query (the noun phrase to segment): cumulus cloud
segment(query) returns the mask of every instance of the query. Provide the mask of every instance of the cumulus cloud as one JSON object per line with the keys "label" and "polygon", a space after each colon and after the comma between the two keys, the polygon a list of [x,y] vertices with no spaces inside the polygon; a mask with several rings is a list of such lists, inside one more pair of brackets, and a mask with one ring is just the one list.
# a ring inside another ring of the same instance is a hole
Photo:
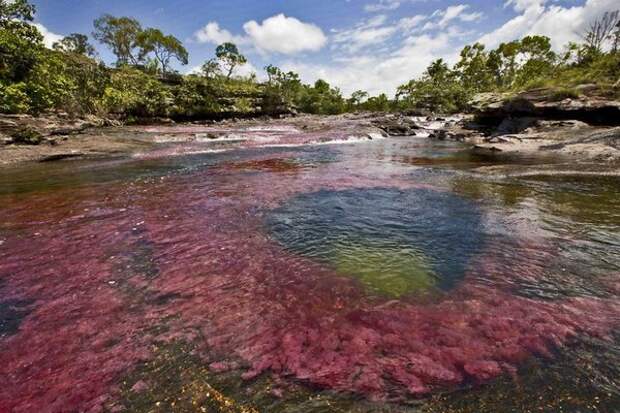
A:
{"label": "cumulus cloud", "polygon": [[[426,15],[401,16],[397,19],[378,12],[349,28],[330,30],[331,58],[319,63],[313,63],[292,57],[293,53],[302,50],[318,50],[327,42],[321,30],[313,47],[307,45],[305,36],[295,36],[282,27],[289,26],[289,17],[278,15],[259,23],[249,22],[244,25],[245,34],[239,37],[260,51],[281,53],[290,56],[285,60],[274,61],[284,69],[298,72],[306,83],[320,78],[324,78],[347,94],[359,89],[368,90],[371,94],[386,93],[393,96],[398,86],[421,75],[433,60],[441,58],[450,63],[456,62],[461,48],[478,40],[493,49],[501,42],[517,39],[529,34],[539,34],[551,37],[554,48],[559,49],[569,41],[579,41],[579,32],[583,31],[594,18],[601,16],[605,11],[618,9],[617,0],[580,0],[579,5],[567,6],[554,0],[506,0],[504,6],[514,11],[514,16],[497,27],[491,26],[486,34],[473,33],[472,29],[480,30],[471,23],[482,18],[483,14],[465,3],[455,4]],[[408,1],[375,0],[367,10],[374,11],[393,9]],[[203,38],[212,42],[236,36],[213,25]],[[293,44],[302,43],[306,46],[281,46],[289,42]],[[295,19],[300,25],[308,25]]]}
{"label": "cumulus cloud", "polygon": [[64,36],[57,34],[52,32],[43,25],[39,23],[32,23],[39,31],[42,34],[44,43],[47,48],[52,48],[53,44],[61,40]]}
{"label": "cumulus cloud", "polygon": [[283,14],[278,14],[265,20],[260,24],[255,21],[246,22],[243,26],[244,30],[255,46],[260,50],[268,52],[276,52],[286,54],[293,54],[305,51],[316,51],[322,48],[327,42],[327,38],[319,27],[313,24],[303,22],[293,17],[288,17]]}
{"label": "cumulus cloud", "polygon": [[298,72],[304,81],[311,82],[319,78],[327,79],[330,83],[341,88],[343,92],[347,95],[358,89],[363,89],[372,94],[386,93],[390,95],[394,95],[398,86],[422,74],[428,65],[435,59],[442,58],[449,62],[456,61],[460,48],[451,47],[452,36],[447,32],[434,35],[428,34],[407,37],[397,50],[383,54],[363,55],[337,59],[336,64],[309,64],[299,61],[287,61],[283,66],[285,70],[292,70]]}
{"label": "cumulus cloud", "polygon": [[479,41],[490,47],[495,47],[501,43],[520,38],[526,35],[538,34],[550,37],[554,48],[559,50],[570,41],[580,41],[579,33],[585,30],[591,21],[602,15],[606,11],[619,9],[618,0],[587,0],[583,5],[570,7],[563,7],[556,4],[550,4],[544,0],[510,0],[506,2],[506,7],[512,7],[519,14],[496,29],[482,36]]}
{"label": "cumulus cloud", "polygon": [[229,31],[220,28],[219,24],[216,22],[210,22],[194,34],[195,38],[198,42],[202,43],[206,43],[221,44],[227,42],[242,43],[246,40],[241,37],[236,37],[232,35]]}
{"label": "cumulus cloud", "polygon": [[303,22],[293,17],[288,17],[283,14],[279,14],[268,18],[260,23],[253,20],[246,22],[243,26],[245,35],[234,35],[227,30],[221,28],[217,22],[210,22],[194,34],[194,39],[200,43],[207,43],[220,44],[226,42],[233,42],[237,44],[245,44],[253,46],[258,50],[265,53],[273,52],[290,55],[306,51],[319,51],[327,42],[327,38],[321,28],[313,24]]}

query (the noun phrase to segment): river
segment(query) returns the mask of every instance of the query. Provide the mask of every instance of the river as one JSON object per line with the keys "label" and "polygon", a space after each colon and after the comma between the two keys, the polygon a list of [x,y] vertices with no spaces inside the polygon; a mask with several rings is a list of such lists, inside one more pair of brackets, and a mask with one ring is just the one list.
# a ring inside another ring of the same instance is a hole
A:
{"label": "river", "polygon": [[[18,412],[104,411],[343,412],[508,412],[537,411],[612,412],[620,403],[620,178],[526,173],[505,175],[480,172],[497,164],[528,172],[541,159],[512,157],[500,159],[474,155],[462,144],[415,138],[295,141],[295,130],[262,130],[248,132],[254,139],[217,143],[167,143],[154,151],[102,160],[80,160],[13,166],[0,172],[0,410]],[[285,142],[273,140],[280,134],[290,136]]]}

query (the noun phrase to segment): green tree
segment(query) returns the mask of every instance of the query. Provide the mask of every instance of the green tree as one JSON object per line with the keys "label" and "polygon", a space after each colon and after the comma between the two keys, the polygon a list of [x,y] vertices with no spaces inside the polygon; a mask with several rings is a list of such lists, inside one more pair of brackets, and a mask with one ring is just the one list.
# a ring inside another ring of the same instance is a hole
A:
{"label": "green tree", "polygon": [[518,67],[515,82],[516,86],[522,86],[537,79],[548,77],[557,63],[557,55],[551,50],[551,42],[549,38],[545,36],[535,36],[525,36],[519,43],[519,55],[520,59],[523,63]]}
{"label": "green tree", "polygon": [[101,43],[105,45],[114,53],[117,58],[117,66],[132,64],[138,64],[140,55],[138,41],[138,37],[142,31],[142,27],[136,19],[128,17],[117,17],[107,14],[102,16],[94,21],[94,28],[93,37]]}
{"label": "green tree", "polygon": [[341,91],[337,88],[332,88],[324,79],[318,79],[313,86],[304,85],[300,94],[299,102],[299,106],[303,112],[318,114],[338,114],[346,111],[346,103],[342,96]]}
{"label": "green tree", "polygon": [[350,109],[355,109],[359,108],[361,104],[367,100],[369,96],[368,92],[362,90],[358,90],[353,92],[347,102]]}
{"label": "green tree", "polygon": [[399,87],[397,93],[397,97],[404,108],[412,108],[429,110],[435,112],[451,112],[462,110],[465,106],[471,94],[463,86],[458,73],[450,69],[443,59],[439,59],[432,62],[419,80],[412,80],[408,83]]}
{"label": "green tree", "polygon": [[53,49],[64,52],[84,55],[90,57],[96,57],[97,53],[94,47],[90,44],[88,40],[88,36],[78,33],[72,33],[59,41],[53,44]]}
{"label": "green tree", "polygon": [[385,93],[368,98],[368,100],[361,105],[366,109],[370,111],[381,112],[389,111],[390,107],[390,101]]}
{"label": "green tree", "polygon": [[469,45],[462,49],[459,62],[455,65],[455,69],[460,77],[464,87],[474,93],[488,90],[492,85],[493,79],[491,70],[489,66],[489,55],[485,50],[485,46],[479,42],[473,45]]}
{"label": "green tree", "polygon": [[39,53],[43,49],[42,36],[36,28],[30,24],[34,19],[35,7],[24,0],[0,0],[0,82],[18,82],[26,78],[37,62]]}
{"label": "green tree", "polygon": [[246,57],[240,53],[236,45],[229,42],[227,42],[220,45],[216,48],[216,57],[220,62],[222,66],[226,69],[226,78],[230,79],[235,68],[243,65],[247,63]]}
{"label": "green tree", "polygon": [[168,116],[174,97],[169,89],[163,83],[139,70],[128,67],[124,67],[119,70],[114,72],[111,77],[110,82],[106,88],[103,97],[103,102],[106,108],[109,112],[129,116],[127,115],[148,117],[159,116]]}
{"label": "green tree", "polygon": [[136,43],[140,48],[140,61],[152,52],[162,74],[165,75],[168,71],[171,59],[175,59],[183,65],[187,65],[188,61],[188,52],[177,38],[171,35],[166,35],[158,29],[148,28],[137,35]]}
{"label": "green tree", "polygon": [[221,75],[221,67],[219,63],[216,59],[208,59],[201,67],[201,74],[207,79],[211,80]]}

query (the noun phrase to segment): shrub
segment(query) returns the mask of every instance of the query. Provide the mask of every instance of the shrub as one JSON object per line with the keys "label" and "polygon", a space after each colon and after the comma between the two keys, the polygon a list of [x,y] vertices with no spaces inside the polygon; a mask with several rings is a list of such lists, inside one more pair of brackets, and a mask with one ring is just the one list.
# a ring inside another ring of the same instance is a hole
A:
{"label": "shrub", "polygon": [[0,112],[7,113],[25,113],[29,112],[31,108],[30,103],[30,99],[27,93],[27,85],[22,82],[0,87]]}

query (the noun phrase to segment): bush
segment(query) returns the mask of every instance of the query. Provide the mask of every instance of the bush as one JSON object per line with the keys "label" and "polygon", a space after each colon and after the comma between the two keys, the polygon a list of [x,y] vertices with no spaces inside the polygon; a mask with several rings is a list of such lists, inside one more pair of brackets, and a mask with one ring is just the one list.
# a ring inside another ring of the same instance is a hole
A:
{"label": "bush", "polygon": [[24,126],[11,134],[12,139],[14,143],[28,145],[39,145],[43,140],[43,136],[39,132],[32,128],[27,126]]}
{"label": "bush", "polygon": [[126,115],[131,115],[141,117],[164,117],[169,115],[169,109],[173,101],[173,96],[168,87],[154,78],[136,69],[126,67],[114,71],[111,76],[109,86],[106,87],[102,98],[104,107],[111,113]]}
{"label": "bush", "polygon": [[580,94],[579,90],[568,88],[559,88],[561,89],[554,90],[550,98],[553,101],[560,101],[566,99],[574,99],[579,98]]}
{"label": "bush", "polygon": [[27,92],[27,85],[22,82],[0,87],[0,112],[5,113],[25,113],[29,112],[31,108],[30,103],[30,99]]}

